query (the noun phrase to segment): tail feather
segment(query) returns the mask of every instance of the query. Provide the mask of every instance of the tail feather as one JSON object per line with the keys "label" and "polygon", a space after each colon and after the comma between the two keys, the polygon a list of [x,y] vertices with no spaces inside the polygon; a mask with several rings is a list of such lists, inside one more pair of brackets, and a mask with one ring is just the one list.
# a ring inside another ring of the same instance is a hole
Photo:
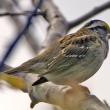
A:
{"label": "tail feather", "polygon": [[23,69],[20,67],[15,67],[17,68],[13,68],[5,71],[2,71],[7,74],[12,74],[20,72],[23,72]]}

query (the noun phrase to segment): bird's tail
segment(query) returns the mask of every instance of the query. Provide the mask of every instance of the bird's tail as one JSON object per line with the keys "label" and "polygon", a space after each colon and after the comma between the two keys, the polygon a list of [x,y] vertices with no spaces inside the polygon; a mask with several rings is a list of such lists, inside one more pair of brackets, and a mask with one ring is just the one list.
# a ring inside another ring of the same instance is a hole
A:
{"label": "bird's tail", "polygon": [[18,73],[19,72],[23,72],[23,69],[20,67],[17,67],[9,69],[5,71],[2,71],[7,74],[13,74],[11,75]]}

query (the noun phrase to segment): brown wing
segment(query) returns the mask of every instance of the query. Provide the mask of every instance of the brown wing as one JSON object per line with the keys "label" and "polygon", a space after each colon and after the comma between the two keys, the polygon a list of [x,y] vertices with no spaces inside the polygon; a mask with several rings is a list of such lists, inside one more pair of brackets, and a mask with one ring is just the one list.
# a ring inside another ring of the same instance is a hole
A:
{"label": "brown wing", "polygon": [[86,35],[75,38],[75,35],[71,35],[73,34],[69,35],[68,35],[63,38],[64,39],[59,40],[59,44],[60,48],[59,54],[58,52],[57,55],[53,57],[53,59],[49,62],[48,63],[48,69],[46,74],[48,74],[55,71],[63,71],[64,69],[68,69],[71,65],[75,65],[77,61],[85,57],[86,57],[87,54],[89,50],[90,44],[90,42],[94,42],[96,39],[96,37],[91,35]]}

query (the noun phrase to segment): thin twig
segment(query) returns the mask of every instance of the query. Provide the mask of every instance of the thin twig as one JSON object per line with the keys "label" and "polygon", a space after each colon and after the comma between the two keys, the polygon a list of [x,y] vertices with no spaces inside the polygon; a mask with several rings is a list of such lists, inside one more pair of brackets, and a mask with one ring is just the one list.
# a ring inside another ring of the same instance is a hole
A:
{"label": "thin twig", "polygon": [[4,65],[4,63],[8,58],[10,56],[13,49],[16,45],[20,39],[21,39],[24,34],[25,32],[26,34],[26,32],[29,28],[31,24],[33,16],[34,16],[34,13],[37,13],[38,8],[41,6],[43,0],[40,0],[38,4],[37,4],[35,8],[30,15],[30,17],[29,15],[25,26],[23,29],[14,40],[9,47],[4,56],[0,64],[0,67],[1,71]]}
{"label": "thin twig", "polygon": [[[31,26],[28,31],[24,34],[26,42],[27,42],[30,47],[32,51],[35,55],[37,54],[40,48],[40,46],[38,42],[39,42],[37,35],[36,34],[36,38],[34,38],[34,36],[32,32],[31,31],[32,26]],[[18,31],[22,28],[20,27],[23,27],[24,24],[22,23],[21,19],[17,18],[19,17],[14,16],[10,16],[13,21],[14,22],[16,27]],[[15,11],[14,10],[15,5],[17,8],[20,8],[18,2],[15,0],[11,0],[14,2],[12,3],[9,2],[10,6],[9,4],[9,7],[7,7],[7,11],[11,12]],[[45,17],[45,13],[42,12],[41,16],[42,15],[44,17]]]}
{"label": "thin twig", "polygon": [[95,8],[89,12],[85,14],[77,19],[70,22],[69,25],[69,29],[68,27],[69,31],[71,28],[75,28],[74,27],[79,25],[90,18],[95,16],[96,15],[97,15],[102,12],[110,8],[110,1],[108,2],[107,2],[102,5]]}
{"label": "thin twig", "polygon": [[[13,16],[11,17],[16,16],[28,16],[33,12],[31,11],[26,11],[22,12],[18,12],[20,13],[14,12],[15,13],[9,12],[0,13],[0,17]],[[33,13],[33,16],[40,15],[44,16],[44,13],[42,12],[38,12],[36,13],[37,12]]]}

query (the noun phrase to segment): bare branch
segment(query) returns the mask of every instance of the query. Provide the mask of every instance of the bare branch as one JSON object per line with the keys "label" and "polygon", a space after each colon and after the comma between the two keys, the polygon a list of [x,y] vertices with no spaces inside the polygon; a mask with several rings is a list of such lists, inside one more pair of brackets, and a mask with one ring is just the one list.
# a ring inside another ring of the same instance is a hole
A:
{"label": "bare branch", "polygon": [[105,3],[100,6],[99,6],[95,8],[89,12],[83,15],[75,20],[71,21],[69,24],[69,28],[68,29],[74,28],[74,27],[79,25],[90,18],[94,17],[94,16],[99,14],[104,11],[110,8],[110,1],[109,1]]}
{"label": "bare branch", "polygon": [[[33,33],[29,30],[33,27],[31,26],[28,31],[24,34],[26,40],[34,54],[38,54],[37,53],[40,49],[40,48],[37,37],[36,36],[36,40],[33,35]],[[20,21],[22,20],[15,16],[10,16],[14,23],[15,23],[15,27],[16,26],[18,31],[22,30],[21,29],[21,26],[22,28],[24,24]],[[11,4],[5,9],[8,10],[9,12],[13,12],[14,10],[15,2],[14,3],[14,4],[9,2],[8,4]],[[12,0],[14,1],[16,1],[17,0]],[[17,3],[16,6],[18,6]],[[36,32],[36,34],[37,34],[37,33]]]}
{"label": "bare branch", "polygon": [[65,18],[53,2],[52,0],[44,0],[40,9],[41,9],[41,11],[45,12],[45,18],[48,22],[49,24],[49,28],[48,26],[46,38],[44,41],[44,45],[43,46],[45,47],[50,45],[57,39],[61,37],[66,34],[68,30],[67,31],[68,27],[68,23]]}
{"label": "bare branch", "polygon": [[40,102],[44,102],[56,105],[58,105],[64,110],[110,110],[110,107],[103,103],[96,97],[92,95],[90,95],[90,93],[87,88],[84,87],[79,85],[75,85],[72,87],[69,86],[57,85],[49,82],[44,84],[31,88],[33,89],[30,92],[30,96],[32,100],[32,108],[36,103]]}
{"label": "bare branch", "polygon": [[[31,11],[23,11],[25,12],[16,13],[18,12],[11,13],[13,12],[8,12],[0,13],[0,17],[13,16],[11,17],[20,16],[28,16],[33,12]],[[44,13],[42,12],[38,12],[36,13],[37,12],[33,13],[33,16],[37,16],[40,15],[44,16]]]}
{"label": "bare branch", "polygon": [[0,64],[0,68],[1,70],[3,66],[5,61],[7,60],[13,49],[18,42],[22,37],[26,31],[27,31],[31,24],[33,16],[34,16],[34,13],[36,13],[38,9],[41,5],[42,4],[42,0],[40,0],[38,4],[37,4],[35,8],[32,12],[30,16],[28,17],[27,22],[24,28],[18,35],[9,47],[9,48],[5,54]]}

